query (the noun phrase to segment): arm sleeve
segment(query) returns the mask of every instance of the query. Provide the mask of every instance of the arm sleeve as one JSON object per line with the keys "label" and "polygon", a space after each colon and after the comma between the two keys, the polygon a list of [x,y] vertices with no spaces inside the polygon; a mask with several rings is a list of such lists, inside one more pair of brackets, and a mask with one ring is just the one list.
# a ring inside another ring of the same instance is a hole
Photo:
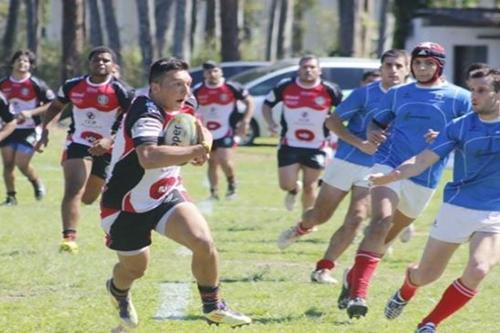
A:
{"label": "arm sleeve", "polygon": [[132,104],[126,116],[124,123],[125,128],[124,129],[131,137],[135,146],[137,146],[146,143],[158,144],[163,131],[163,116],[161,112],[152,101],[143,96],[136,99]]}
{"label": "arm sleeve", "polygon": [[231,89],[234,95],[237,100],[245,100],[249,95],[249,93],[247,89],[246,89],[238,83],[236,82],[227,82],[228,87]]}
{"label": "arm sleeve", "polygon": [[6,123],[8,123],[14,120],[14,115],[12,111],[11,105],[9,104],[7,100],[4,96],[0,94],[0,118]]}
{"label": "arm sleeve", "polygon": [[456,146],[458,142],[459,136],[459,130],[463,123],[462,121],[453,121],[446,126],[444,130],[442,130],[438,136],[430,146],[429,149],[431,150],[442,158],[448,155]]}
{"label": "arm sleeve", "polygon": [[347,121],[351,119],[354,115],[362,109],[364,105],[366,96],[366,89],[358,88],[351,93],[346,99],[339,104],[335,110],[335,112],[343,121]]}

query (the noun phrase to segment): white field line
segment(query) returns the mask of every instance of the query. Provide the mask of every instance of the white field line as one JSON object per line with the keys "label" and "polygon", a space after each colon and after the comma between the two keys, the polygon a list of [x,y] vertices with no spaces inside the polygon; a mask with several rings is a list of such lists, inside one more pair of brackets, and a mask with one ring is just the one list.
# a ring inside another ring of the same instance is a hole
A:
{"label": "white field line", "polygon": [[212,200],[208,199],[200,201],[199,200],[196,204],[196,205],[202,214],[207,215],[211,215],[213,212],[213,206],[214,204]]}
{"label": "white field line", "polygon": [[185,283],[181,282],[179,283],[164,283],[160,284],[160,291],[159,295],[160,303],[159,307],[154,317],[157,320],[178,320],[186,318],[186,310],[188,306],[191,294],[191,288],[190,283]]}

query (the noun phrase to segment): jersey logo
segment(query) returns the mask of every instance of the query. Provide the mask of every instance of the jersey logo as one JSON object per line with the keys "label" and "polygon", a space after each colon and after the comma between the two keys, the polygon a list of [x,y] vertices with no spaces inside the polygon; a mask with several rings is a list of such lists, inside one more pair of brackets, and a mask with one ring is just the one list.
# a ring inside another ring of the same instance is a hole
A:
{"label": "jersey logo", "polygon": [[223,102],[227,102],[229,100],[229,96],[226,94],[220,94],[220,100]]}
{"label": "jersey logo", "polygon": [[310,141],[314,140],[315,136],[313,132],[309,130],[305,129],[298,129],[300,130],[296,130],[295,133],[296,138],[302,141]]}
{"label": "jersey logo", "polygon": [[217,122],[213,121],[208,121],[206,125],[207,129],[211,130],[209,131],[214,131],[221,127],[221,124]]}
{"label": "jersey logo", "polygon": [[98,95],[97,100],[97,102],[101,105],[107,105],[109,101],[109,100],[108,96],[104,95]]}
{"label": "jersey logo", "polygon": [[23,88],[22,88],[20,92],[22,94],[20,95],[27,96],[29,95],[29,89],[25,87]]}
{"label": "jersey logo", "polygon": [[153,184],[150,188],[149,192],[149,196],[154,199],[158,199],[162,197],[165,193],[167,193],[172,186],[176,184],[176,178],[174,177],[166,177],[168,178],[161,179]]}
{"label": "jersey logo", "polygon": [[88,127],[94,127],[97,125],[96,116],[93,112],[89,111],[86,114],[86,118],[84,122],[84,125]]}
{"label": "jersey logo", "polygon": [[324,105],[326,101],[326,99],[322,96],[317,96],[315,99],[315,103],[319,105]]}
{"label": "jersey logo", "polygon": [[103,137],[99,134],[94,132],[86,131],[81,133],[81,138],[85,140],[90,143],[93,143],[98,140],[102,138]]}

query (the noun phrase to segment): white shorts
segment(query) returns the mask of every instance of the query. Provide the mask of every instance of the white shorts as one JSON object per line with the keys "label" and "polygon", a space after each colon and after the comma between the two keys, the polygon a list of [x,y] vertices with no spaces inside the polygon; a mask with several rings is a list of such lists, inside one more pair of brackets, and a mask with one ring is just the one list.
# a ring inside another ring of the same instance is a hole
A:
{"label": "white shorts", "polygon": [[[396,193],[399,199],[399,203],[397,209],[406,216],[413,219],[417,218],[420,214],[428,205],[436,189],[433,189],[419,185],[407,179],[397,181],[382,186],[389,188]],[[392,171],[394,169],[386,165],[375,164],[372,170],[372,173],[382,173],[386,174]]]}
{"label": "white shorts", "polygon": [[468,241],[475,232],[500,233],[500,211],[494,211],[475,210],[454,205],[448,203],[444,203],[441,208],[431,228],[430,237],[442,241],[453,243],[463,243]]}
{"label": "white shorts", "polygon": [[368,188],[370,183],[366,180],[372,169],[369,167],[349,162],[336,158],[334,158],[328,165],[322,178],[323,181],[329,185],[346,192],[351,190],[352,186],[356,186]]}

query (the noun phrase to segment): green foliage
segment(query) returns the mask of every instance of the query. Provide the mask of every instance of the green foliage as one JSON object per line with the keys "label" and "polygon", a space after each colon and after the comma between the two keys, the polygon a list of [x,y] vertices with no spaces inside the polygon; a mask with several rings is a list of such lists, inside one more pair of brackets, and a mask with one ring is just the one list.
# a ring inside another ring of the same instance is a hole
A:
{"label": "green foliage", "polygon": [[136,47],[130,47],[122,51],[122,56],[123,62],[121,71],[124,81],[133,87],[141,87],[147,84],[147,80],[145,78],[143,70],[141,53],[139,47],[135,46]]}

